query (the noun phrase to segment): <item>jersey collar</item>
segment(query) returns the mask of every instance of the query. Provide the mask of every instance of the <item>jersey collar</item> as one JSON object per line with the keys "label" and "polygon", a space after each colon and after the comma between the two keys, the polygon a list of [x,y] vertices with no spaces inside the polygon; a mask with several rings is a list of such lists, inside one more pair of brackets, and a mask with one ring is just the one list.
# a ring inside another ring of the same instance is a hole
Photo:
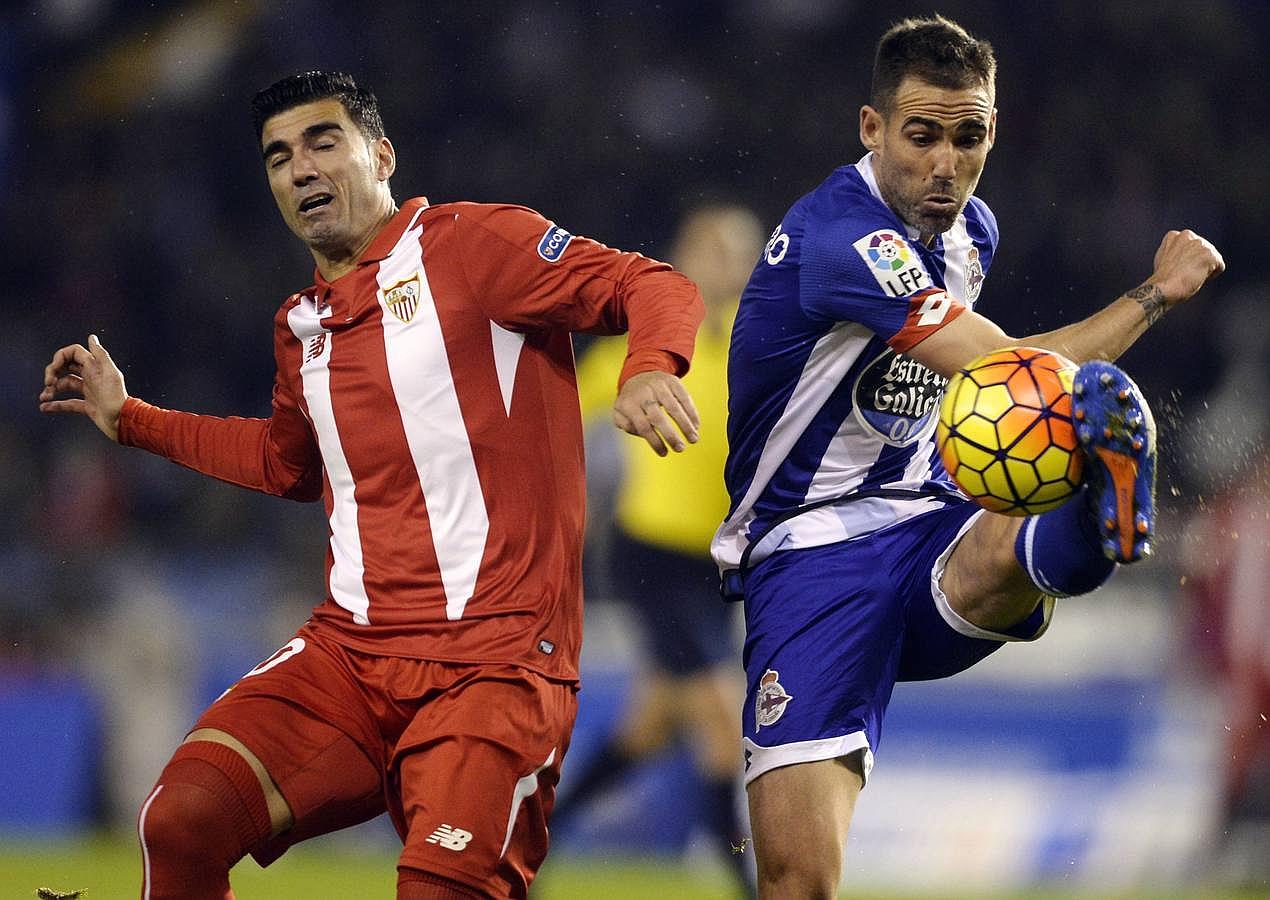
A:
{"label": "jersey collar", "polygon": [[[405,201],[400,208],[372,240],[358,261],[358,268],[369,263],[381,261],[391,254],[403,235],[428,205],[427,197],[416,197]],[[330,284],[315,267],[314,277],[316,286],[324,292],[329,290]]]}

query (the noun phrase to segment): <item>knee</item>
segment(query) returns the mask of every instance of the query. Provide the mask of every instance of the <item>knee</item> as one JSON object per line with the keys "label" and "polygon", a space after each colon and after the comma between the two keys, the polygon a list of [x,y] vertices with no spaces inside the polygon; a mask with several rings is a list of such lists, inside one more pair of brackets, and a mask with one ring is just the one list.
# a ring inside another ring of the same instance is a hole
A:
{"label": "knee", "polygon": [[825,856],[807,853],[805,849],[790,848],[790,852],[766,852],[756,845],[758,856],[758,878],[759,896],[765,900],[835,900],[842,874],[842,864],[839,855]]}
{"label": "knee", "polygon": [[152,859],[206,858],[234,864],[247,850],[270,835],[270,820],[262,789],[254,773],[240,756],[223,745],[199,741],[183,744],[173,756],[141,809],[138,820],[138,831],[145,853]]}
{"label": "knee", "polygon": [[211,792],[194,785],[175,782],[158,784],[143,806],[139,817],[138,830],[143,848],[151,860],[180,858],[197,852],[208,843],[208,838],[224,827],[227,821],[220,802]]}

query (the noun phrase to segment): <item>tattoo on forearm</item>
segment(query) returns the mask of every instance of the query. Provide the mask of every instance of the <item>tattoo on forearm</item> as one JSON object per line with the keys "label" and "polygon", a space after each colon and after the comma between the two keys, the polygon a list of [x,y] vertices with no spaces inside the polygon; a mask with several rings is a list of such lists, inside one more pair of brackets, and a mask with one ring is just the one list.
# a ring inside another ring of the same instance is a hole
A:
{"label": "tattoo on forearm", "polygon": [[1127,292],[1126,296],[1136,301],[1142,307],[1147,325],[1152,325],[1160,319],[1166,310],[1166,303],[1162,292],[1158,286],[1144,284]]}

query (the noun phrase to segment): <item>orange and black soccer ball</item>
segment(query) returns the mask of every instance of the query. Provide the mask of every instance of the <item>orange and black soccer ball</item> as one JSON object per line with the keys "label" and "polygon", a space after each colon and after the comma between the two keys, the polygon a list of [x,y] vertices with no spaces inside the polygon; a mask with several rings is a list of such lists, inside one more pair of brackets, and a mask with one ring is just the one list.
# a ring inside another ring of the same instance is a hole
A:
{"label": "orange and black soccer ball", "polygon": [[971,362],[950,379],[940,409],[936,440],[945,469],[965,494],[990,511],[1020,516],[1045,512],[1062,504],[1079,489],[1084,460],[1072,419],[1071,391],[1076,364],[1051,351],[1021,347],[991,352]]}

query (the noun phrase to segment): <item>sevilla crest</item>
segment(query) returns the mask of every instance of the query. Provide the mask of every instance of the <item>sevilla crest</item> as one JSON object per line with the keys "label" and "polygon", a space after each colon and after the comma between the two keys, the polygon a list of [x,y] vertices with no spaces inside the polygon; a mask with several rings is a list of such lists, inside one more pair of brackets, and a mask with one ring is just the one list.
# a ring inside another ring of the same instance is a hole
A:
{"label": "sevilla crest", "polygon": [[397,318],[404,323],[410,323],[420,302],[421,288],[418,273],[392,286],[383,291],[384,302]]}

